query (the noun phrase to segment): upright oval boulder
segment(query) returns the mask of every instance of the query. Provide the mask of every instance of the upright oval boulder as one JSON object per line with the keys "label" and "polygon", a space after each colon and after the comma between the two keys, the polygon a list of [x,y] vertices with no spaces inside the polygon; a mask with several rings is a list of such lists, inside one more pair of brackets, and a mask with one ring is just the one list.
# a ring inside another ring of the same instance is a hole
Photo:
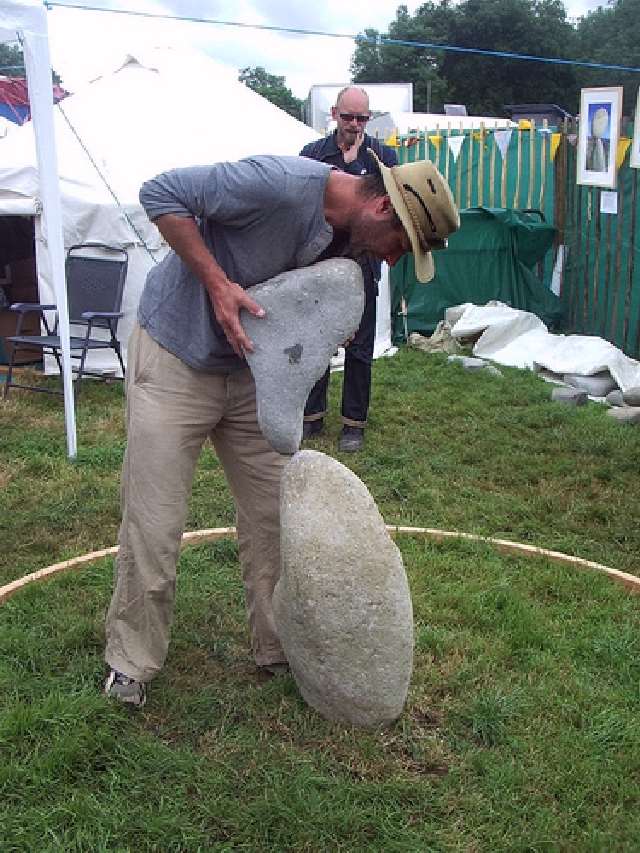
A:
{"label": "upright oval boulder", "polygon": [[389,536],[382,517],[368,489],[354,473],[334,459],[319,452],[303,450],[295,454],[284,468],[281,493],[281,534],[282,570],[272,598],[277,630],[299,690],[306,701],[327,719],[369,728],[390,723],[401,714],[406,699],[413,661],[413,617],[409,588],[400,552]]}

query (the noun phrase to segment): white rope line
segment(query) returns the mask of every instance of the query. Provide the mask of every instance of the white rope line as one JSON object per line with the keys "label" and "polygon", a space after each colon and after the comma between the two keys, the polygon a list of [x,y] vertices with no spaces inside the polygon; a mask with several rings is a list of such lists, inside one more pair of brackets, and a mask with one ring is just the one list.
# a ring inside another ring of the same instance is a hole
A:
{"label": "white rope line", "polygon": [[[640,577],[614,569],[599,563],[556,551],[516,542],[473,534],[429,528],[385,525],[391,536],[403,535],[418,536],[438,542],[454,539],[485,543],[500,551],[517,556],[543,559],[577,568],[595,570],[622,584],[632,592],[640,594]],[[96,551],[65,561],[57,563],[31,573],[0,588],[0,604],[29,584],[68,570],[80,568],[98,561],[106,557],[117,555],[118,546],[113,546],[108,548]],[[183,535],[181,547],[215,541],[225,538],[237,538],[236,527],[225,527],[188,532]]]}

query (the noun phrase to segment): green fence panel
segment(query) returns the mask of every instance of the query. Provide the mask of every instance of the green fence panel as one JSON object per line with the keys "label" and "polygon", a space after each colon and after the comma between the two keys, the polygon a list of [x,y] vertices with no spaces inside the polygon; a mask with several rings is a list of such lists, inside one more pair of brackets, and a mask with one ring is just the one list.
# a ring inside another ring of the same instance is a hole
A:
{"label": "green fence panel", "polygon": [[[630,356],[640,357],[640,228],[640,170],[628,167],[628,155],[618,172],[617,191],[618,214],[600,213],[602,189],[576,185],[577,155],[575,129],[565,125],[560,134],[560,146],[552,157],[555,128],[514,129],[503,157],[496,139],[496,129],[487,127],[480,131],[465,131],[448,126],[429,133],[416,131],[400,138],[399,159],[400,163],[430,158],[446,178],[461,211],[483,206],[517,211],[538,210],[549,224],[560,224],[556,242],[565,246],[565,259],[562,277],[561,299],[566,331],[597,336],[609,340]],[[536,263],[533,272],[548,290],[552,281],[555,253],[548,250]],[[392,282],[411,277],[411,261],[407,258],[392,276]],[[429,298],[429,322],[423,330],[434,328],[436,303],[445,308],[446,299],[437,300]],[[447,138],[463,135],[459,156],[454,157]],[[473,301],[480,302],[483,290],[479,288]],[[460,275],[468,281],[469,273],[461,266]],[[448,263],[436,255],[436,263]],[[631,137],[631,127],[624,132]]]}
{"label": "green fence panel", "polygon": [[549,327],[558,328],[562,321],[562,307],[559,299],[540,283],[532,269],[549,249],[556,230],[534,214],[523,214],[496,209],[479,208],[461,211],[461,229],[451,236],[447,250],[434,253],[436,272],[434,279],[425,286],[416,281],[412,255],[405,256],[391,271],[392,336],[395,343],[400,343],[412,332],[431,334],[449,306],[468,302],[483,304],[491,300],[498,300],[519,309],[531,311],[541,317]]}
{"label": "green fence panel", "polygon": [[568,330],[575,333],[599,336],[610,341],[630,356],[637,358],[640,354],[640,265],[637,260],[640,243],[640,200],[638,171],[623,163],[617,176],[617,214],[601,213],[602,188],[576,185],[577,150],[570,145],[568,152],[567,212],[565,230],[567,253],[561,296],[568,322]]}

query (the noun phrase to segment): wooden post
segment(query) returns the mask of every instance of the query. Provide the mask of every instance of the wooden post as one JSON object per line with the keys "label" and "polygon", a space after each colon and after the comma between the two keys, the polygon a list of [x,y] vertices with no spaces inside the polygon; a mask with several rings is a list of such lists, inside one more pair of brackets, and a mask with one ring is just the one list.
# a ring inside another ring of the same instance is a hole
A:
{"label": "wooden post", "polygon": [[501,159],[501,186],[500,197],[501,207],[506,208],[507,206],[507,177],[509,158],[509,145],[506,149],[504,154]]}
{"label": "wooden post", "polygon": [[540,182],[539,205],[539,209],[544,213],[546,175],[546,145],[550,146],[551,138],[548,129],[548,120],[544,118],[543,125],[543,132],[541,135],[540,158]]}
{"label": "wooden post", "polygon": [[449,182],[449,157],[448,136],[450,132],[450,123],[448,123],[447,129],[447,133],[439,144],[441,148],[444,142],[445,154],[445,159],[443,172],[447,185]]}
{"label": "wooden post", "polygon": [[466,207],[473,207],[472,186],[473,158],[473,143],[474,139],[473,130],[469,129],[469,166],[467,172],[467,200]]}
{"label": "wooden post", "polygon": [[622,257],[625,240],[625,227],[626,223],[625,206],[625,190],[624,181],[619,181],[618,192],[618,206],[617,223],[616,246],[614,268],[613,298],[612,302],[611,313],[609,320],[609,330],[607,339],[611,341],[615,341],[617,336],[619,300],[621,287],[623,257]]}
{"label": "wooden post", "polygon": [[522,167],[522,137],[523,131],[519,126],[517,130],[517,152],[516,175],[516,180],[514,190],[513,202],[511,206],[514,209],[518,209],[521,207],[520,202],[520,187]]}
{"label": "wooden post", "polygon": [[[493,144],[491,150],[489,176],[489,207],[495,207],[495,173],[496,151],[497,145],[495,140],[495,136],[492,137]],[[497,121],[494,126],[494,134],[497,127]]]}
{"label": "wooden post", "polygon": [[479,149],[478,168],[478,179],[477,183],[478,187],[478,206],[482,206],[484,199],[484,175],[485,127],[483,122],[480,125]]}
{"label": "wooden post", "polygon": [[535,164],[536,160],[535,153],[536,144],[535,123],[535,119],[530,119],[529,140],[529,183],[527,195],[527,208],[532,208],[533,202],[533,195],[535,179]]}
{"label": "wooden post", "polygon": [[629,331],[629,317],[631,302],[633,283],[635,264],[635,255],[636,251],[635,244],[638,198],[638,187],[637,170],[633,168],[633,183],[631,197],[631,222],[628,255],[629,253],[627,283],[625,297],[623,334],[621,346],[628,354],[630,350],[628,337]]}
{"label": "wooden post", "polygon": [[[455,198],[458,209],[462,207],[462,203],[461,197],[462,193],[462,161],[463,163],[462,154],[462,148],[464,148],[464,143],[462,143],[456,162],[456,185]],[[460,134],[464,135],[461,123],[460,130]]]}

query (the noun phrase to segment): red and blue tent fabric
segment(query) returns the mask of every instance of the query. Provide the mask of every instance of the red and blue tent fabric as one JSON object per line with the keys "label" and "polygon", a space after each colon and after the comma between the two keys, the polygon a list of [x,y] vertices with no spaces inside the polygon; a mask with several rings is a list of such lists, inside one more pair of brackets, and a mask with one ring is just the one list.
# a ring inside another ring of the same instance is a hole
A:
{"label": "red and blue tent fabric", "polygon": [[[26,78],[0,77],[0,116],[20,125],[31,118],[27,84]],[[58,85],[53,86],[53,98],[56,103],[68,93]]]}

